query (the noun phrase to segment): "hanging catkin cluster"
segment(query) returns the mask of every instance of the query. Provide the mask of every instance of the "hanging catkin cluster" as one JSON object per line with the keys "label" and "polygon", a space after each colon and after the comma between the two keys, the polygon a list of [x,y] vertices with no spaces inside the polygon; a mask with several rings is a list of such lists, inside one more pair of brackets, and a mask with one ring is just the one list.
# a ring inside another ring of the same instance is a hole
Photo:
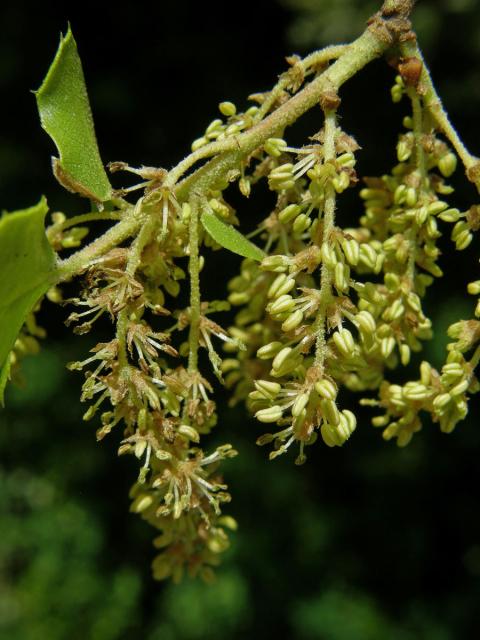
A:
{"label": "hanging catkin cluster", "polygon": [[[92,212],[71,218],[55,212],[46,236],[54,252],[80,247],[89,229],[84,224],[98,220],[114,222],[105,234],[56,265],[48,299],[74,306],[66,322],[79,334],[88,333],[97,320],[114,329],[110,340],[96,345],[85,360],[71,363],[68,368],[84,372],[81,400],[89,405],[83,419],[96,422],[98,441],[113,431],[119,440],[119,454],[133,454],[139,461],[138,477],[131,491],[131,509],[160,531],[153,544],[161,550],[153,563],[154,577],[180,579],[184,573],[208,579],[228,543],[227,530],[236,528],[236,520],[220,511],[231,499],[223,479],[223,462],[237,454],[230,444],[204,449],[203,439],[217,423],[214,386],[223,382],[231,391],[232,404],[243,400],[266,432],[257,439],[259,445],[270,445],[270,459],[292,452],[297,465],[305,463],[309,445],[342,446],[358,428],[355,413],[343,405],[342,389],[358,392],[360,403],[374,407],[373,426],[383,428],[383,437],[404,447],[428,416],[448,433],[467,415],[469,396],[480,389],[474,371],[480,359],[480,319],[459,320],[449,327],[450,342],[446,362],[439,372],[426,361],[420,363],[419,379],[401,385],[389,383],[395,369],[405,367],[433,335],[432,322],[423,312],[423,301],[433,280],[442,276],[438,238],[449,233],[458,251],[467,248],[480,225],[480,206],[457,210],[448,182],[460,158],[471,181],[480,186],[480,162],[466,151],[441,106],[407,20],[413,3],[408,0],[387,0],[361,37],[350,45],[328,47],[305,58],[289,57],[289,68],[271,91],[250,96],[252,104],[241,114],[230,101],[219,104],[220,115],[192,145],[192,153],[170,171],[149,167],[133,168],[123,162],[110,163],[111,172],[126,171],[140,177],[142,182],[115,192]],[[399,72],[390,95],[395,102],[405,97],[411,104],[411,116],[405,117],[396,150],[398,162],[389,173],[374,178],[356,175],[357,141],[339,127],[339,87],[370,61],[385,53]],[[224,247],[244,257],[239,274],[228,283],[228,300],[202,300],[201,271],[212,250]],[[274,196],[274,206],[250,235],[255,245],[235,229],[243,217],[226,200],[234,182],[245,197],[254,196],[257,184],[263,181]],[[1,384],[24,353],[37,350],[42,333],[30,314],[0,375]],[[317,108],[319,127],[301,148],[288,145],[288,127],[313,106]],[[357,225],[345,228],[342,223],[342,193],[353,188],[359,196]],[[79,296],[64,301],[57,284],[82,276]],[[234,325],[226,329],[216,322],[217,313],[235,309]],[[59,161],[53,164],[60,183],[85,195],[61,170]],[[480,279],[469,284],[469,294],[480,295]],[[140,191],[141,196],[132,204],[130,194]],[[479,301],[474,316],[480,317]]]}

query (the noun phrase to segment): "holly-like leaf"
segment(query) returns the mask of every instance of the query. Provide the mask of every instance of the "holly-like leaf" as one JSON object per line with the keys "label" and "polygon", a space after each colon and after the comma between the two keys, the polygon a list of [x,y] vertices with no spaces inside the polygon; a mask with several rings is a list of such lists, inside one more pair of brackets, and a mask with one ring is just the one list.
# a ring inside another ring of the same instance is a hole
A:
{"label": "holly-like leaf", "polygon": [[201,223],[205,229],[215,241],[223,247],[235,253],[244,257],[260,261],[265,257],[265,253],[261,249],[251,242],[231,225],[227,224],[218,218],[213,212],[205,211],[201,217]]}
{"label": "holly-like leaf", "polygon": [[52,158],[53,171],[59,182],[68,190],[98,202],[103,202],[111,199],[112,189],[100,157],[81,63],[70,27],[65,37],[61,36],[60,44],[57,53],[41,86],[35,93],[42,126],[53,140],[60,154],[60,158]]}
{"label": "holly-like leaf", "polygon": [[4,214],[0,220],[0,391],[0,401],[3,405],[3,394],[9,371],[9,355],[24,321],[39,299],[56,280],[56,257],[48,242],[44,228],[44,221],[48,208],[46,201],[43,197],[36,206],[24,210]]}

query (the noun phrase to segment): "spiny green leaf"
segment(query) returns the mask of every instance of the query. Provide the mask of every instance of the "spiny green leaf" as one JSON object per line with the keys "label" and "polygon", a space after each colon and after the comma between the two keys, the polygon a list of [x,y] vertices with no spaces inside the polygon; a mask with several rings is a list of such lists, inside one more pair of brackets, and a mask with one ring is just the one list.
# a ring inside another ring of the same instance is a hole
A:
{"label": "spiny green leaf", "polygon": [[232,226],[225,223],[216,216],[213,212],[205,211],[201,217],[202,224],[205,229],[215,241],[223,247],[235,253],[244,257],[260,261],[265,257],[265,253],[261,249],[251,242]]}
{"label": "spiny green leaf", "polygon": [[100,157],[81,63],[70,27],[65,37],[61,36],[59,48],[40,89],[35,93],[42,126],[53,140],[60,154],[60,159],[52,158],[54,174],[60,183],[68,190],[99,202],[103,202],[110,199],[112,190]]}
{"label": "spiny green leaf", "polygon": [[1,273],[0,284],[0,401],[3,405],[3,394],[9,371],[9,355],[24,321],[39,299],[56,280],[56,260],[55,255],[48,242],[44,228],[44,221],[48,208],[44,197],[36,206],[23,210],[4,214],[0,220],[0,269]]}

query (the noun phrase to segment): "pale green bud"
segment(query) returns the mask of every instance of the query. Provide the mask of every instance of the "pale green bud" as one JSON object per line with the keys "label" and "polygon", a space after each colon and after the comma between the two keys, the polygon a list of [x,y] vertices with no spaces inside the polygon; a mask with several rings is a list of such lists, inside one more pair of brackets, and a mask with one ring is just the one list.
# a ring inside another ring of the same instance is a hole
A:
{"label": "pale green bud", "polygon": [[411,292],[406,296],[406,301],[409,307],[418,313],[422,312],[421,311],[421,300],[417,293]]}
{"label": "pale green bud", "polygon": [[397,157],[399,162],[403,162],[407,161],[410,157],[412,152],[412,148],[410,144],[406,141],[402,139],[398,142],[397,147]]}
{"label": "pale green bud", "polygon": [[257,352],[257,358],[260,358],[260,360],[268,360],[276,355],[280,350],[283,346],[281,342],[270,342],[262,346]]}
{"label": "pale green bud", "polygon": [[218,107],[222,115],[229,117],[234,116],[236,113],[236,108],[235,104],[229,101],[224,101],[219,104]]}
{"label": "pale green bud", "polygon": [[366,266],[372,269],[375,267],[377,256],[376,252],[371,245],[365,243],[360,245],[360,252],[359,261],[363,263]]}
{"label": "pale green bud", "polygon": [[287,269],[291,261],[287,256],[283,255],[274,255],[265,257],[260,264],[260,268],[267,271],[280,272],[285,272]]}
{"label": "pale green bud", "polygon": [[415,217],[415,222],[419,225],[423,225],[426,221],[428,218],[429,214],[428,209],[426,206],[422,206],[416,210]]}
{"label": "pale green bud", "polygon": [[321,379],[315,383],[315,390],[322,398],[330,400],[334,400],[337,395],[337,389],[334,383],[329,380],[325,379]]}
{"label": "pale green bud", "polygon": [[309,400],[309,393],[303,393],[298,395],[292,407],[292,415],[297,418],[303,411],[307,405]]}
{"label": "pale green bud", "polygon": [[388,359],[389,357],[392,353],[395,346],[395,340],[394,338],[390,336],[391,337],[386,337],[382,339],[380,343],[380,347],[381,353],[384,359]]}
{"label": "pale green bud", "polygon": [[360,330],[364,333],[368,335],[372,335],[376,330],[376,323],[374,318],[370,312],[365,310],[360,312],[355,316],[355,320]]}
{"label": "pale green bud", "polygon": [[287,333],[295,329],[300,325],[303,320],[304,316],[303,312],[299,309],[289,315],[289,316],[282,324],[282,330]]}
{"label": "pale green bud", "polygon": [[288,293],[295,285],[295,279],[289,277],[285,274],[280,274],[273,282],[268,291],[267,296],[269,298],[276,298],[283,295]]}
{"label": "pale green bud", "polygon": [[321,247],[321,251],[322,261],[326,266],[330,268],[334,268],[337,263],[337,259],[336,254],[334,248],[327,243],[323,242]]}
{"label": "pale green bud", "polygon": [[448,204],[442,201],[438,200],[429,204],[427,208],[428,212],[428,214],[433,215],[437,215],[441,213],[446,211],[448,208]]}
{"label": "pale green bud", "polygon": [[342,172],[337,176],[332,179],[332,185],[337,193],[341,193],[347,189],[350,183],[350,178],[346,172]]}
{"label": "pale green bud", "polygon": [[451,388],[449,392],[451,396],[456,396],[462,394],[467,390],[469,385],[469,381],[467,380],[463,380],[463,381],[459,383],[452,388]]}
{"label": "pale green bud", "polygon": [[332,400],[325,399],[321,401],[322,412],[325,420],[329,423],[334,426],[338,425],[340,421],[340,414],[337,407],[335,402]]}
{"label": "pale green bud", "polygon": [[439,218],[446,222],[452,223],[457,222],[460,218],[461,214],[459,210],[456,208],[450,208],[445,211],[439,214]]}
{"label": "pale green bud", "polygon": [[470,282],[467,287],[468,293],[472,295],[479,295],[480,293],[480,279],[476,281]]}
{"label": "pale green bud", "polygon": [[397,274],[395,274],[390,272],[385,274],[384,281],[387,288],[391,291],[396,291],[398,288],[400,284],[400,280]]}
{"label": "pale green bud", "polygon": [[153,499],[150,495],[144,494],[140,494],[133,502],[131,506],[131,511],[136,513],[140,513],[144,511],[150,507],[153,503]]}
{"label": "pale green bud", "polygon": [[276,315],[291,311],[295,308],[295,301],[291,295],[286,294],[277,298],[271,303],[266,307],[271,315]]}
{"label": "pale green bud", "polygon": [[245,304],[249,301],[251,296],[250,296],[248,292],[232,292],[228,297],[228,302],[233,305],[237,306]]}
{"label": "pale green bud", "polygon": [[341,242],[342,249],[344,253],[345,257],[349,264],[354,266],[358,264],[360,251],[360,246],[357,241],[353,239],[348,240],[344,238]]}
{"label": "pale green bud", "polygon": [[391,91],[391,98],[394,103],[397,103],[401,101],[403,93],[403,88],[396,84],[391,87],[390,93]]}
{"label": "pale green bud", "polygon": [[408,382],[404,387],[403,394],[406,399],[411,400],[424,400],[431,396],[432,391],[424,385],[420,383],[416,382]]}
{"label": "pale green bud", "polygon": [[371,421],[373,426],[376,427],[383,427],[387,425],[389,419],[387,415],[383,415],[385,416],[375,416]]}
{"label": "pale green bud", "polygon": [[155,453],[155,457],[160,460],[164,461],[173,459],[172,458],[172,454],[164,450],[163,450],[158,449]]}
{"label": "pale green bud", "polygon": [[346,152],[338,156],[336,160],[337,164],[342,167],[352,168],[355,164],[355,158],[354,154],[350,152]]}
{"label": "pale green bud", "polygon": [[441,235],[438,229],[437,219],[432,216],[428,218],[426,225],[426,231],[429,238],[436,238],[440,236]]}
{"label": "pale green bud", "polygon": [[442,368],[442,377],[447,376],[451,383],[453,381],[457,378],[462,377],[466,374],[465,373],[464,369],[461,364],[456,362],[445,364]]}
{"label": "pale green bud", "polygon": [[142,457],[145,451],[147,446],[147,442],[144,440],[140,440],[135,443],[134,450],[134,455],[139,459]]}
{"label": "pale green bud", "polygon": [[255,413],[255,418],[263,423],[274,423],[278,421],[282,416],[282,409],[279,405],[275,405],[265,409],[260,410]]}
{"label": "pale green bud", "polygon": [[458,250],[463,250],[467,248],[471,243],[473,239],[473,236],[468,229],[463,231],[457,237],[455,241],[457,251]]}
{"label": "pale green bud", "polygon": [[411,355],[411,350],[409,346],[405,344],[401,344],[399,349],[401,362],[403,366],[407,366],[409,364]]}
{"label": "pale green bud", "polygon": [[292,355],[293,349],[290,347],[285,347],[279,351],[275,357],[272,363],[272,370],[280,369],[287,359],[293,357]]}
{"label": "pale green bud", "polygon": [[278,341],[274,341],[262,346],[258,349],[256,354],[259,359],[270,359],[276,356],[282,347],[282,343]]}
{"label": "pale green bud", "polygon": [[420,366],[420,375],[421,383],[426,386],[430,385],[431,381],[432,373],[432,368],[430,364],[426,361],[422,361],[421,365]]}
{"label": "pale green bud", "polygon": [[251,183],[249,179],[245,177],[242,177],[239,181],[239,189],[241,193],[243,196],[248,198],[250,194],[251,190]]}
{"label": "pale green bud", "polygon": [[264,395],[265,398],[269,399],[273,399],[277,396],[281,389],[281,385],[276,382],[264,380],[256,380],[254,384],[257,390]]}
{"label": "pale green bud", "polygon": [[340,446],[343,442],[340,436],[336,430],[330,425],[324,422],[321,427],[320,432],[321,430],[321,435],[324,442],[328,447]]}
{"label": "pale green bud", "polygon": [[348,290],[349,285],[349,281],[350,271],[348,266],[338,261],[335,267],[333,280],[336,288],[340,291],[344,291]]}
{"label": "pale green bud", "polygon": [[386,309],[382,316],[387,322],[391,322],[400,318],[404,315],[405,309],[403,304],[401,300],[397,298],[393,302],[390,307]]}
{"label": "pale green bud", "polygon": [[355,350],[355,345],[353,337],[350,331],[346,329],[340,329],[333,334],[333,340],[336,346],[340,353],[346,357],[353,357]]}
{"label": "pale green bud", "polygon": [[194,152],[200,148],[204,146],[209,142],[208,138],[207,138],[203,136],[193,141],[191,148],[192,152]]}
{"label": "pale green bud", "polygon": [[275,190],[286,190],[294,186],[295,182],[293,174],[293,163],[285,163],[273,169],[270,173],[268,179],[269,184],[269,188]]}
{"label": "pale green bud", "polygon": [[196,443],[200,442],[200,436],[197,430],[190,425],[182,424],[178,429],[178,433],[183,436]]}
{"label": "pale green bud", "polygon": [[284,224],[288,223],[298,216],[301,211],[302,207],[297,204],[290,204],[281,211],[278,215],[279,220]]}
{"label": "pale green bud", "polygon": [[301,213],[295,219],[292,226],[294,233],[300,234],[307,230],[311,224],[311,218],[305,214]]}
{"label": "pale green bud", "polygon": [[459,236],[465,231],[469,231],[469,227],[466,221],[462,220],[460,221],[459,221],[455,224],[451,234],[452,241],[456,241]]}
{"label": "pale green bud", "polygon": [[455,154],[449,151],[448,153],[441,157],[438,162],[438,167],[443,176],[448,178],[455,172],[457,164],[457,158]]}
{"label": "pale green bud", "polygon": [[402,184],[395,189],[394,196],[394,204],[401,204],[405,202],[405,200],[407,189],[406,185]]}
{"label": "pale green bud", "polygon": [[416,189],[412,187],[408,187],[405,194],[405,203],[406,203],[408,207],[412,207],[417,203],[418,195]]}
{"label": "pale green bud", "polygon": [[264,149],[266,153],[273,157],[279,157],[283,153],[284,153],[288,145],[287,145],[286,141],[280,138],[269,138],[264,145]]}
{"label": "pale green bud", "polygon": [[207,135],[212,133],[216,131],[219,131],[223,129],[223,124],[222,120],[218,119],[214,119],[208,126],[206,130]]}

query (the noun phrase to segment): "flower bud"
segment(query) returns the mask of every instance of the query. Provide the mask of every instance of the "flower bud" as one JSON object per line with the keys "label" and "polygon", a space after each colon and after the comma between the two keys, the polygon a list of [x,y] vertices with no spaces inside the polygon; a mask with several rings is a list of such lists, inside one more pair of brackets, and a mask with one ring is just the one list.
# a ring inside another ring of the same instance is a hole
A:
{"label": "flower bud", "polygon": [[220,111],[223,115],[228,117],[233,116],[236,114],[236,107],[233,103],[228,101],[224,101],[219,104],[218,107]]}
{"label": "flower bud", "polygon": [[278,421],[282,416],[282,409],[279,405],[275,405],[265,409],[260,410],[255,413],[255,418],[263,423],[274,423]]}
{"label": "flower bud", "polygon": [[315,383],[315,390],[322,398],[330,400],[335,400],[337,393],[337,389],[334,383],[329,380],[325,379],[321,379]]}
{"label": "flower bud", "polygon": [[448,153],[441,157],[438,162],[438,167],[440,171],[443,176],[448,178],[455,172],[457,164],[457,159],[456,155],[452,152],[448,152]]}
{"label": "flower bud", "polygon": [[280,272],[285,272],[290,264],[290,258],[284,255],[274,255],[265,257],[260,264],[260,268],[267,271]]}
{"label": "flower bud", "polygon": [[288,145],[287,145],[286,141],[280,138],[269,138],[264,145],[264,149],[266,153],[273,157],[279,157],[283,153],[284,153]]}
{"label": "flower bud", "polygon": [[338,425],[340,420],[340,414],[336,405],[336,403],[332,400],[325,399],[321,401],[322,412],[325,420],[329,423],[334,426]]}
{"label": "flower bud", "polygon": [[298,216],[301,211],[302,207],[297,204],[290,204],[281,211],[278,215],[279,221],[285,224],[293,220]]}
{"label": "flower bud", "polygon": [[151,495],[145,494],[140,494],[133,502],[131,506],[131,511],[136,513],[140,513],[144,511],[149,508],[153,504],[153,499]]}
{"label": "flower bud", "polygon": [[348,357],[353,357],[355,349],[355,345],[353,337],[350,331],[346,329],[340,329],[333,334],[333,340],[337,348],[343,356]]}
{"label": "flower bud", "polygon": [[291,295],[286,294],[279,297],[269,304],[267,308],[271,315],[276,315],[281,314],[285,312],[289,312],[293,310],[295,306],[295,301]]}
{"label": "flower bud", "polygon": [[288,318],[282,323],[282,331],[287,333],[295,329],[300,325],[303,320],[304,316],[303,312],[299,308],[297,310],[290,314]]}
{"label": "flower bud", "polygon": [[310,226],[312,221],[311,221],[310,217],[305,214],[301,213],[295,219],[292,227],[295,234],[300,234],[307,230]]}
{"label": "flower bud", "polygon": [[292,407],[292,415],[297,418],[302,412],[305,408],[308,403],[309,399],[309,393],[303,393],[298,395]]}
{"label": "flower bud", "polygon": [[258,349],[256,354],[259,359],[270,359],[276,356],[282,347],[282,343],[278,341],[274,341],[262,346]]}
{"label": "flower bud", "polygon": [[376,323],[374,318],[370,312],[364,310],[355,315],[355,320],[360,331],[368,335],[372,335],[376,330]]}
{"label": "flower bud", "polygon": [[291,347],[285,347],[279,351],[275,357],[272,363],[272,369],[279,369],[283,365],[287,358],[291,357],[293,350]]}
{"label": "flower bud", "polygon": [[178,429],[179,434],[196,443],[200,442],[200,436],[197,430],[190,425],[182,424]]}
{"label": "flower bud", "polygon": [[265,398],[269,399],[273,399],[277,396],[281,389],[281,385],[276,382],[264,380],[256,380],[254,384],[257,390],[264,395]]}

